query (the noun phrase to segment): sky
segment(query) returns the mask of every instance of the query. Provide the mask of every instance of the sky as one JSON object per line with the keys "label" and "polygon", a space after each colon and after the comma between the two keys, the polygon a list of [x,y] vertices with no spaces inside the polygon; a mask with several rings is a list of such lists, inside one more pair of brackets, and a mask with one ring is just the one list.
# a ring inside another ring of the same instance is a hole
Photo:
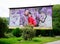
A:
{"label": "sky", "polygon": [[42,6],[49,5],[53,5],[60,4],[60,0],[0,0],[0,17],[9,17],[9,8],[16,7],[23,7],[36,6]]}

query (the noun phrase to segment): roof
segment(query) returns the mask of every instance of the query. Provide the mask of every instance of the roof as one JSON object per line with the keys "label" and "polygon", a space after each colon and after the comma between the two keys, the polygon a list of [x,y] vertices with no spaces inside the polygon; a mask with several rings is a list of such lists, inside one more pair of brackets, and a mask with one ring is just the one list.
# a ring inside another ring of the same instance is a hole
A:
{"label": "roof", "polygon": [[53,7],[53,5],[47,5],[43,6],[36,6],[24,7],[13,7],[8,9],[19,9],[30,8],[35,8],[39,7],[37,8],[42,7]]}

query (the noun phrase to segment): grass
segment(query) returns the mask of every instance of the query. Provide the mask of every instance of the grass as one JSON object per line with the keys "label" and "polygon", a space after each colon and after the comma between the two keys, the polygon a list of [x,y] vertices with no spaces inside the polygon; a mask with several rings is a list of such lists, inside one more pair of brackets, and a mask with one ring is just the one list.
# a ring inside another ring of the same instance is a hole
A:
{"label": "grass", "polygon": [[20,36],[19,38],[13,37],[15,38],[0,38],[0,44],[43,44],[47,42],[52,42],[53,41],[60,40],[60,37],[36,37],[31,40],[32,41],[27,41],[23,40]]}

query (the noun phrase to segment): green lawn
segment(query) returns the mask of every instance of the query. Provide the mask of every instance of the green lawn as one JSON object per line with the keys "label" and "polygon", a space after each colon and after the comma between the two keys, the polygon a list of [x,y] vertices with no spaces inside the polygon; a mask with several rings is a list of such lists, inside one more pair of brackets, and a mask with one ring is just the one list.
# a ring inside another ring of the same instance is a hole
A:
{"label": "green lawn", "polygon": [[27,41],[23,40],[20,36],[19,38],[0,38],[0,44],[43,44],[47,42],[52,42],[53,41],[60,40],[60,37],[36,37],[31,40],[32,41]]}

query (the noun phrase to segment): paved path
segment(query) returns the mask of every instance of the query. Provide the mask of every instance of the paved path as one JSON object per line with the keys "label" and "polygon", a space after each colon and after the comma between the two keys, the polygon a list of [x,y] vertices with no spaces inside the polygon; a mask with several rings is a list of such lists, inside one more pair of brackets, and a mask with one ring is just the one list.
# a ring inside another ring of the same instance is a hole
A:
{"label": "paved path", "polygon": [[60,40],[56,41],[47,43],[45,44],[60,44]]}

